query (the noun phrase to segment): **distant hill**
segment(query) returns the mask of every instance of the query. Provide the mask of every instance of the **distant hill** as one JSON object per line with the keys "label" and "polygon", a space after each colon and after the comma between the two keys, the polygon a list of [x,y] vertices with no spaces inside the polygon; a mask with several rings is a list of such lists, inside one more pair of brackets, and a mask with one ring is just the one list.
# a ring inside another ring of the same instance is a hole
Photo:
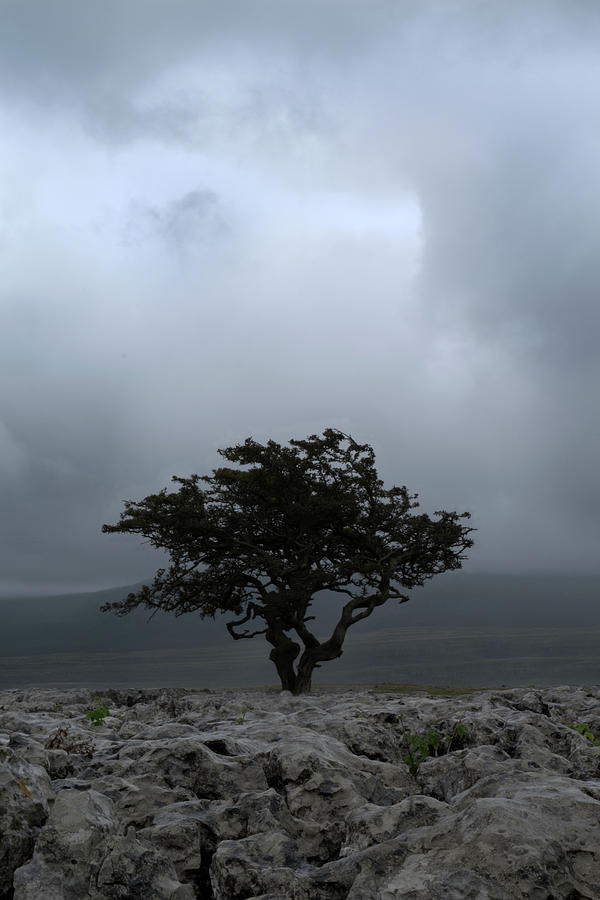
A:
{"label": "distant hill", "polygon": [[460,570],[441,575],[428,582],[424,587],[413,589],[410,602],[401,605],[389,603],[372,614],[371,620],[378,619],[377,628],[391,625],[413,627],[419,626],[448,627],[471,626],[534,627],[600,626],[600,575],[538,575],[475,573]]}
{"label": "distant hill", "polygon": [[119,600],[140,587],[142,583],[94,592],[17,598],[0,598],[0,655],[25,655],[61,652],[190,647],[213,642],[221,636],[225,624],[210,620],[190,622],[191,616],[179,617],[158,613],[148,621],[151,614],[146,610],[138,610],[123,618],[99,611],[102,604]]}
{"label": "distant hill", "polygon": [[[411,592],[411,602],[400,605],[392,600],[352,628],[349,634],[366,634],[387,628],[442,627],[559,627],[600,626],[600,575],[515,575],[472,573],[460,571],[446,574]],[[95,592],[21,598],[0,597],[0,655],[11,656],[81,651],[140,650],[233,645],[225,626],[228,615],[204,620],[191,614],[180,617],[158,613],[148,622],[149,611],[139,610],[122,619],[99,611],[100,605],[120,599],[140,585],[132,585]],[[312,612],[318,618],[311,624],[319,638],[326,636],[337,619],[345,595],[323,594],[313,603]]]}

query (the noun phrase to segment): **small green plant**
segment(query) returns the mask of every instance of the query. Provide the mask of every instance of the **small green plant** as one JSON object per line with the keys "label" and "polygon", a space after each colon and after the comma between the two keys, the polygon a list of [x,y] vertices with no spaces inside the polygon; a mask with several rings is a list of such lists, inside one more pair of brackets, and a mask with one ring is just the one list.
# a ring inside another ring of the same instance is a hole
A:
{"label": "small green plant", "polygon": [[471,738],[468,727],[459,721],[454,724],[449,740],[447,751],[445,752],[450,752],[451,750],[462,749],[468,744]]}
{"label": "small green plant", "polygon": [[105,702],[99,697],[95,697],[94,700],[97,706],[86,710],[85,714],[87,719],[90,721],[93,726],[100,726],[104,724],[104,720],[109,714],[109,709]]}
{"label": "small green plant", "polygon": [[399,715],[399,722],[402,732],[405,752],[401,754],[402,760],[407,764],[412,775],[416,776],[423,761],[430,757],[437,757],[458,749],[462,749],[470,740],[468,729],[462,722],[455,723],[449,736],[446,740],[442,734],[436,729],[432,728],[428,730],[423,734],[406,732],[402,715]]}
{"label": "small green plant", "polygon": [[236,719],[236,724],[243,724],[245,716],[251,707],[244,703],[243,703],[240,711],[241,715]]}
{"label": "small green plant", "polygon": [[402,760],[407,764],[412,775],[416,776],[419,770],[420,765],[429,755],[429,745],[425,738],[415,732],[404,736],[406,752],[402,754]]}
{"label": "small green plant", "polygon": [[568,727],[573,729],[591,742],[595,746],[600,746],[600,739],[596,737],[593,733],[589,724],[584,722],[580,722],[576,724],[569,724]]}
{"label": "small green plant", "polygon": [[62,712],[63,710],[63,704],[58,702],[54,705],[54,711],[57,712]]}
{"label": "small green plant", "polygon": [[436,757],[444,752],[443,736],[435,729],[430,729],[426,732],[425,739],[430,751],[429,755]]}

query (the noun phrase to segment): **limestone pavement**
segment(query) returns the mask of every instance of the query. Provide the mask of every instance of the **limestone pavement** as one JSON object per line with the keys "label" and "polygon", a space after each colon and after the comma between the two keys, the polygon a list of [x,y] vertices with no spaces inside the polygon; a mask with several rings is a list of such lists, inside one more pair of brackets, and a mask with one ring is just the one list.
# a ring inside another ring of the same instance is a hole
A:
{"label": "limestone pavement", "polygon": [[[600,736],[600,687],[565,686],[484,691],[458,697],[353,689],[301,695],[255,690],[113,689],[97,692],[109,711],[96,726],[85,715],[98,702],[88,690],[25,689],[0,692],[0,900],[117,900],[209,900],[486,900],[600,898],[600,749],[589,736]],[[586,722],[587,736],[570,726]]]}

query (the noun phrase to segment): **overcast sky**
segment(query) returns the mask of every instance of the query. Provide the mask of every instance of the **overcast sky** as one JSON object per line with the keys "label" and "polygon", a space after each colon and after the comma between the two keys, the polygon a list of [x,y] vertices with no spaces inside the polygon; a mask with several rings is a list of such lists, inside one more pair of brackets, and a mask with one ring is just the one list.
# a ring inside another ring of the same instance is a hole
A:
{"label": "overcast sky", "polygon": [[221,462],[216,450],[247,438],[286,440],[337,427],[374,446],[382,478],[419,492],[423,509],[471,510],[478,531],[468,567],[473,571],[599,571],[600,334],[600,6],[594,2],[429,0],[105,0],[100,4],[71,0],[4,0],[0,11],[0,592],[47,592],[118,585],[149,577],[161,560],[135,538],[101,535],[102,523],[117,521],[125,499],[138,499],[169,484],[171,475],[205,474]]}

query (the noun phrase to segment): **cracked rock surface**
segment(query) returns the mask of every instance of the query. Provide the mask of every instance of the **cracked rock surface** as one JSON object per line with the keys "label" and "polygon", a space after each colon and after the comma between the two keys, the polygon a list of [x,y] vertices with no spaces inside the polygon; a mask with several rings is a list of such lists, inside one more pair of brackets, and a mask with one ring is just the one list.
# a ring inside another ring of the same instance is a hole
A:
{"label": "cracked rock surface", "polygon": [[98,726],[84,715],[97,702],[88,690],[29,689],[0,691],[0,900],[76,900],[110,898],[137,900],[380,900],[467,900],[600,899],[600,745],[600,688],[565,687],[485,691],[450,698],[359,689],[326,690],[301,697],[259,690],[108,690],[99,694],[110,710]]}

